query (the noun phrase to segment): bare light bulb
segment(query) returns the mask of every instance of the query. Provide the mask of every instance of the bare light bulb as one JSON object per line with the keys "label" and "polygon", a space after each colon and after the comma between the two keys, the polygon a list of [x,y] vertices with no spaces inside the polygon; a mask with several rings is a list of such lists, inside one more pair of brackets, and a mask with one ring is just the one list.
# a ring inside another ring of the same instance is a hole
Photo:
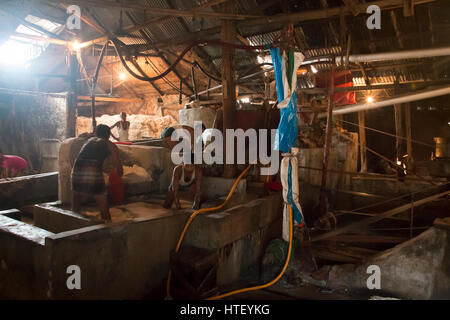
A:
{"label": "bare light bulb", "polygon": [[373,97],[369,96],[367,99],[367,103],[373,103],[374,100]]}
{"label": "bare light bulb", "polygon": [[126,76],[125,73],[121,72],[123,73],[120,73],[119,77],[121,80],[125,80]]}
{"label": "bare light bulb", "polygon": [[81,47],[81,45],[79,41],[77,40],[76,40],[72,42],[71,45],[74,51],[80,51]]}

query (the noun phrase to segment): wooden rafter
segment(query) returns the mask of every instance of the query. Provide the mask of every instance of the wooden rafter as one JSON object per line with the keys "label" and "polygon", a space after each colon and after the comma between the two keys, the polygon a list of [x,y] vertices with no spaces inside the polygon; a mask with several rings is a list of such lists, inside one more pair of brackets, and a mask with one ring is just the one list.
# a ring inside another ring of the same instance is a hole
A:
{"label": "wooden rafter", "polygon": [[152,7],[140,4],[120,3],[111,1],[89,0],[38,0],[36,1],[51,3],[65,3],[70,5],[75,4],[101,8],[111,9],[111,8],[137,11],[142,12],[147,12],[153,15],[184,17],[201,17],[228,20],[243,20],[247,19],[260,18],[259,16],[252,15],[238,14],[218,13],[209,11],[195,10],[188,11],[182,10],[171,9]]}
{"label": "wooden rafter", "polygon": [[[292,21],[301,22],[321,20],[326,20],[335,17],[339,17],[340,13],[344,15],[350,15],[351,13],[347,7],[336,7],[332,8],[329,8],[304,11],[286,14],[282,14],[256,19],[250,19],[237,22],[237,28],[271,24],[282,23],[288,23]],[[171,39],[158,42],[152,45],[156,46],[160,48],[170,46],[178,45],[195,40],[208,38],[206,37],[220,33],[220,27],[215,27],[186,35],[177,36]],[[371,4],[375,4],[379,6],[381,10],[384,10],[402,7],[403,3],[402,0],[381,0],[379,1],[371,2]],[[436,0],[416,0],[415,5],[433,2]],[[365,10],[366,5],[360,4],[361,8]]]}
{"label": "wooden rafter", "polygon": [[361,12],[359,4],[357,0],[342,0],[346,6],[347,7],[348,7],[353,14],[355,16],[359,15]]}
{"label": "wooden rafter", "polygon": [[402,40],[401,38],[401,34],[398,25],[396,16],[395,11],[391,10],[390,13],[392,24],[396,34],[396,36],[398,40],[399,47],[402,49],[404,49],[404,45]]}

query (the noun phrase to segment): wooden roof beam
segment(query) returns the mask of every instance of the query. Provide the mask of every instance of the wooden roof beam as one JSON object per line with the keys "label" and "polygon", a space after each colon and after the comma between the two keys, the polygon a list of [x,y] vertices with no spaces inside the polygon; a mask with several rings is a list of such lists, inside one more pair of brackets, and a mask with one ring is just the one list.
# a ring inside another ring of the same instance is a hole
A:
{"label": "wooden roof beam", "polygon": [[[282,14],[256,19],[251,19],[237,22],[237,27],[245,27],[263,25],[278,23],[283,23],[295,21],[295,23],[309,21],[324,20],[339,16],[341,12],[345,15],[350,15],[351,13],[347,7],[335,7],[333,8],[328,8],[304,11],[286,14]],[[220,27],[216,27],[178,37],[152,44],[161,48],[169,46],[178,45],[194,40],[202,39],[211,35],[220,33]],[[374,4],[379,6],[381,10],[389,10],[397,8],[401,8],[403,4],[402,0],[380,0],[369,3]],[[434,2],[437,0],[415,0],[415,5]],[[359,4],[360,8],[364,14],[368,4]]]}
{"label": "wooden roof beam", "polygon": [[[153,15],[184,17],[200,17],[227,20],[243,20],[247,19],[260,18],[260,16],[241,14],[220,13],[218,12],[204,11],[196,9],[187,11],[183,10],[170,9],[153,7],[139,4],[121,3],[111,1],[89,0],[37,0],[49,3],[65,3],[71,5],[86,5],[84,6],[112,9],[132,10],[142,12],[147,12]],[[214,1],[214,5],[221,2]]]}
{"label": "wooden roof beam", "polygon": [[395,13],[395,11],[391,10],[393,11],[390,11],[391,20],[394,28],[400,49],[404,49],[404,45],[402,40],[401,38],[401,34],[398,25]]}
{"label": "wooden roof beam", "polygon": [[353,14],[355,16],[359,15],[361,12],[358,2],[354,0],[341,0],[344,2],[345,6],[349,8]]}

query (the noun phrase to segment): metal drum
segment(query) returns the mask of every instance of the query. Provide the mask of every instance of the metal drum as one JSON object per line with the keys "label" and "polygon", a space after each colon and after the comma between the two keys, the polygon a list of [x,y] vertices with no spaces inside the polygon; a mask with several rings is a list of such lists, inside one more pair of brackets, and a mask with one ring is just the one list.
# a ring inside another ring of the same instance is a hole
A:
{"label": "metal drum", "polygon": [[434,137],[435,145],[435,157],[438,158],[449,158],[450,156],[450,147],[447,139],[443,137]]}

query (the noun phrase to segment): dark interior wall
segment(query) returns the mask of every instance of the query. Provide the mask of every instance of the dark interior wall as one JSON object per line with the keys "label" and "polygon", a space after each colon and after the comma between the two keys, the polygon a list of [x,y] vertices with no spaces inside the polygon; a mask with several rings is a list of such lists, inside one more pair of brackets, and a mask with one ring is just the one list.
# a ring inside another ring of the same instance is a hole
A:
{"label": "dark interior wall", "polygon": [[8,94],[0,94],[0,147],[4,154],[8,154],[20,156],[28,161],[28,167],[24,174],[28,174],[39,173],[42,165],[41,148],[41,139],[54,139],[63,140],[65,132],[66,100],[65,96],[52,96],[42,95],[24,96]]}
{"label": "dark interior wall", "polygon": [[[418,101],[410,103],[411,113],[411,123],[412,139],[428,144],[429,146],[412,142],[413,155],[416,161],[429,160],[432,152],[434,151],[434,137],[445,137],[450,138],[450,104],[449,95],[437,98]],[[387,107],[366,111],[366,127],[383,131],[391,134],[395,134],[395,127],[394,106]],[[395,137],[390,136],[369,130],[366,130],[366,139],[367,147],[372,149],[395,162],[396,154]],[[379,157],[368,151],[368,167],[369,171],[379,172]],[[358,124],[358,118],[357,113],[344,115],[344,120]],[[347,124],[343,128],[353,132],[358,132],[358,127]],[[406,105],[402,105],[403,111]],[[405,151],[406,149],[406,140],[405,143]]]}

